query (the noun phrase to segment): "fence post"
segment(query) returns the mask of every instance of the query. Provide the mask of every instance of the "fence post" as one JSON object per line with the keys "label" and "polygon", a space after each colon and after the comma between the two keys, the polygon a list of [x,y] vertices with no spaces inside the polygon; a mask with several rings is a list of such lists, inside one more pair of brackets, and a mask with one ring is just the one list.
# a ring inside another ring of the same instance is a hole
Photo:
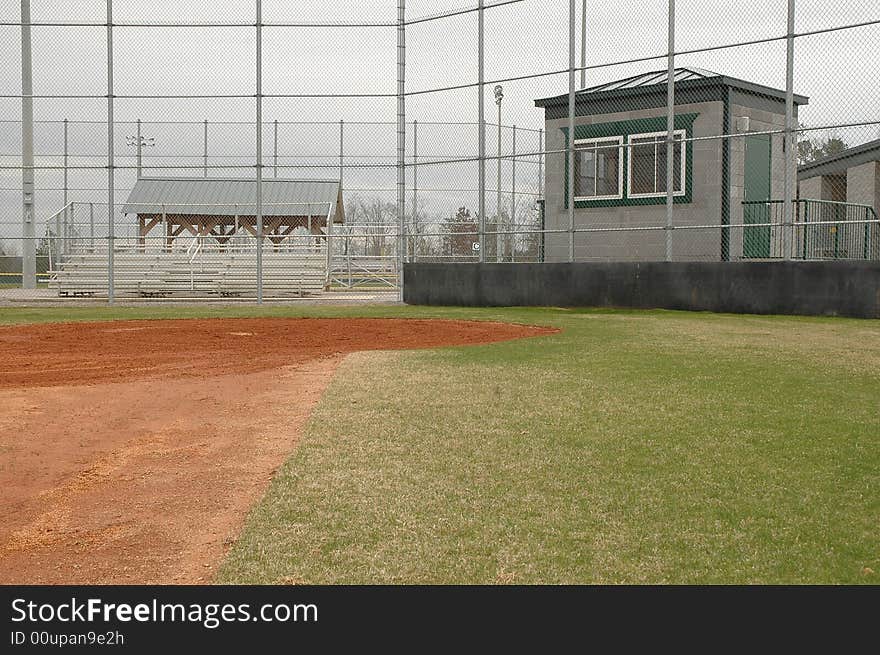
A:
{"label": "fence post", "polygon": [[[262,257],[263,235],[262,180],[263,176],[262,163],[262,0],[256,0],[256,6],[256,210],[255,214],[257,251],[256,255],[257,299],[258,305],[263,303],[263,264]],[[329,233],[328,235],[328,249],[329,247]]]}
{"label": "fence post", "polygon": [[785,139],[784,198],[783,255],[784,260],[791,259],[790,245],[793,227],[793,209],[794,187],[796,183],[796,147],[795,138],[793,86],[794,80],[794,49],[795,27],[795,0],[788,0],[786,74],[786,92]]}
{"label": "fence post", "polygon": [[208,120],[206,119],[204,120],[203,143],[203,177],[208,177]]}
{"label": "fence post", "polygon": [[397,34],[398,38],[397,59],[397,207],[398,229],[397,252],[399,299],[402,303],[404,296],[404,289],[405,203],[405,142],[406,122],[405,99],[406,33],[405,25],[406,5],[405,0],[398,0],[398,17]]}
{"label": "fence post", "polygon": [[90,234],[90,251],[94,253],[95,239],[94,209],[94,203],[90,202],[89,205]]}
{"label": "fence post", "polygon": [[672,261],[673,249],[674,207],[674,186],[675,123],[674,119],[675,107],[675,0],[668,0],[668,45],[667,116],[667,151],[666,174],[666,197],[665,258],[667,262]]}
{"label": "fence post", "polygon": [[516,142],[517,128],[515,124],[512,127],[512,150],[511,173],[512,178],[511,185],[511,210],[507,236],[506,239],[510,256],[510,262],[514,261],[515,255],[516,209]]}
{"label": "fence post", "polygon": [[486,204],[486,143],[485,138],[486,124],[485,120],[484,77],[484,0],[480,0],[478,7],[478,125],[479,132],[478,139],[478,227],[479,263],[485,262],[485,226]]}
{"label": "fence post", "polygon": [[[810,207],[813,203],[808,201],[805,210],[805,216],[804,221],[805,225],[804,248],[804,259],[806,260],[810,250],[808,247],[808,233],[810,232],[807,228],[810,218]],[[819,217],[819,221],[823,219],[821,209],[820,207]],[[816,241],[817,241],[814,237],[814,245]]]}
{"label": "fence post", "polygon": [[411,241],[409,260],[411,262],[415,260],[415,240],[414,235],[418,234],[417,222],[418,202],[417,204],[418,194],[418,179],[417,175],[418,153],[418,121],[414,119],[413,126],[413,187],[412,212]]}
{"label": "fence post", "polygon": [[279,120],[275,119],[273,125],[273,177],[276,178],[278,177],[277,173],[278,163],[278,121]]}
{"label": "fence post", "polygon": [[[494,230],[495,230],[495,244],[496,252],[495,261],[499,263],[504,261],[503,257],[504,241],[502,214],[502,138],[501,113],[501,97],[496,95],[496,101],[498,109],[497,144],[496,176],[496,214]],[[497,95],[498,87],[496,87],[496,93]]]}
{"label": "fence post", "polygon": [[587,14],[587,0],[583,0],[582,5],[581,28],[581,61],[580,86],[582,89],[586,88],[586,50],[587,28],[587,22],[586,18]]}
{"label": "fence post", "polygon": [[569,222],[568,235],[568,262],[574,262],[575,193],[574,186],[575,149],[574,145],[575,135],[575,67],[576,33],[575,29],[576,13],[576,0],[570,0],[569,5],[569,82],[568,105],[568,137],[567,160],[568,164],[567,179],[567,195]]}
{"label": "fence post", "polygon": [[[538,133],[538,173],[537,196],[538,200],[543,200],[544,188],[544,131],[542,127]],[[543,217],[544,212],[541,208],[541,203],[536,203],[536,208],[539,213],[539,227],[540,231],[537,236],[536,247],[539,262],[543,263],[544,259],[545,227]]]}
{"label": "fence post", "polygon": [[32,61],[30,14],[30,0],[21,0],[21,65],[22,87],[22,222],[22,289],[36,289],[36,257],[34,192],[34,161]]}
{"label": "fence post", "polygon": [[114,220],[114,190],[115,174],[114,165],[115,161],[114,140],[114,101],[113,78],[113,37],[112,0],[107,0],[107,80],[108,102],[107,112],[108,132],[108,304],[113,304],[115,295],[114,270],[115,231]]}
{"label": "fence post", "polygon": [[[67,225],[68,211],[67,207],[68,203],[68,120],[66,117],[63,121],[63,204],[65,219],[65,238],[69,230]],[[70,218],[74,218],[72,210]]]}
{"label": "fence post", "polygon": [[544,153],[544,130],[539,128],[538,147],[538,197],[540,200],[543,196],[543,186],[544,182],[543,177]]}

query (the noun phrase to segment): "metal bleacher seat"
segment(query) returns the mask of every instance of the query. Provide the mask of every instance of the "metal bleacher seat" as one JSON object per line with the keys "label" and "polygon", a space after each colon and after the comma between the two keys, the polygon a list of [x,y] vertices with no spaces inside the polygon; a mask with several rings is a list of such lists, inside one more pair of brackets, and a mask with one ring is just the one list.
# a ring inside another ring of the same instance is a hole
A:
{"label": "metal bleacher seat", "polygon": [[[255,251],[233,252],[214,251],[200,253],[195,259],[185,252],[152,253],[125,251],[114,253],[114,293],[150,297],[219,295],[229,297],[254,295],[257,291],[257,256]],[[326,249],[286,251],[264,250],[263,255],[263,291],[266,296],[303,296],[321,293],[327,286],[327,262]],[[69,255],[56,272],[51,284],[62,297],[105,295],[108,287],[108,252],[104,251]]]}

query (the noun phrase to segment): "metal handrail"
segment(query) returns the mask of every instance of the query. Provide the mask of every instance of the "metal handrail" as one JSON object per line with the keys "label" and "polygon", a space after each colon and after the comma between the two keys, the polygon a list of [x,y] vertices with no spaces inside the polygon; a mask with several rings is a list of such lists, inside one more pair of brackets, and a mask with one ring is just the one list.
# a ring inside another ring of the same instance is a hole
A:
{"label": "metal handrail", "polygon": [[[851,207],[870,210],[870,212],[876,215],[874,208],[870,205],[864,204],[845,202],[847,201],[835,201],[822,199],[800,198],[792,201],[797,204],[808,203],[813,203]],[[785,200],[761,200],[759,201],[742,201],[742,205],[782,205]]]}
{"label": "metal handrail", "polygon": [[757,216],[770,222],[744,223],[743,227],[750,229],[768,227],[794,228],[796,232],[792,244],[801,259],[857,259],[868,260],[877,258],[880,232],[880,221],[874,208],[867,204],[817,199],[801,198],[794,201],[793,223],[780,222],[783,200],[742,201],[744,211],[761,206],[767,214]]}
{"label": "metal handrail", "polygon": [[[188,261],[190,269],[191,286],[191,290],[195,290],[194,277],[194,263],[196,259],[201,251],[202,245],[201,235],[196,235],[196,236],[189,248],[187,249],[186,254],[189,255]],[[190,254],[190,249],[194,244],[195,247]]]}

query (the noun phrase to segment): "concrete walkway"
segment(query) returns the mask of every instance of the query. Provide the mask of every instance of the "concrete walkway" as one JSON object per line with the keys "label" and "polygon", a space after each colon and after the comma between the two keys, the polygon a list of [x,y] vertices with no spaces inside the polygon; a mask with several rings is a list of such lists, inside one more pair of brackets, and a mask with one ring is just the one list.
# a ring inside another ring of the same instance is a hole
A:
{"label": "concrete walkway", "polygon": [[[107,304],[106,296],[85,297],[73,298],[59,297],[56,290],[41,288],[29,290],[17,288],[0,289],[0,306],[90,306]],[[399,302],[397,290],[385,291],[332,291],[302,298],[294,297],[264,298],[264,303],[286,303],[311,305],[340,304],[395,304]],[[255,297],[234,298],[213,296],[184,296],[160,298],[149,298],[126,295],[116,296],[115,304],[122,306],[127,305],[196,303],[225,304],[256,303]]]}

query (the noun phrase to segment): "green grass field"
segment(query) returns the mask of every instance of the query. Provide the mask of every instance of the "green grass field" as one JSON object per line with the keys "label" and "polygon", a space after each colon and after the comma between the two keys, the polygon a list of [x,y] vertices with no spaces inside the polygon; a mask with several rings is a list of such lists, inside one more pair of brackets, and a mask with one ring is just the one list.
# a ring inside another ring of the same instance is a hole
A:
{"label": "green grass field", "polygon": [[161,307],[0,310],[0,322],[189,316],[270,315],[448,317],[498,320],[559,326],[559,335],[477,347],[354,354],[347,359],[312,416],[298,448],[279,471],[218,574],[218,583],[877,583],[880,579],[880,321],[557,309],[450,309],[407,307]]}

